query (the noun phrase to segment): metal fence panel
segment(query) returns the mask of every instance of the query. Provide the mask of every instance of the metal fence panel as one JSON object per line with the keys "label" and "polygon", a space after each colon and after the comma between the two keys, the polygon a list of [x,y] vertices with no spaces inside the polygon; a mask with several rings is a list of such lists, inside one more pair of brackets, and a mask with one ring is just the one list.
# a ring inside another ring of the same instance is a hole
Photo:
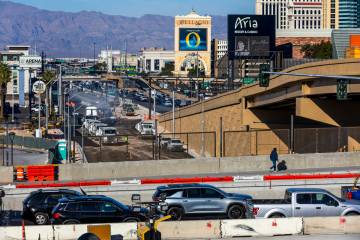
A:
{"label": "metal fence panel", "polygon": [[223,156],[226,157],[231,157],[242,156],[251,155],[251,132],[239,131],[231,131],[227,132],[224,132],[224,139]]}
{"label": "metal fence panel", "polygon": [[317,151],[317,134],[316,129],[295,129],[294,132],[294,152],[297,153],[316,153]]}

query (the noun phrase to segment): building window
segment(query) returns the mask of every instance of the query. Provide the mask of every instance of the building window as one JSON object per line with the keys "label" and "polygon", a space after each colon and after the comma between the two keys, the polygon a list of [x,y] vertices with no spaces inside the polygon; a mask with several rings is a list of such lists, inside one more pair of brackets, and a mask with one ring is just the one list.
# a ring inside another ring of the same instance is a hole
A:
{"label": "building window", "polygon": [[155,71],[159,71],[160,69],[160,60],[159,59],[155,59],[154,64],[154,69]]}
{"label": "building window", "polygon": [[151,71],[151,59],[147,59],[146,62],[146,71]]}

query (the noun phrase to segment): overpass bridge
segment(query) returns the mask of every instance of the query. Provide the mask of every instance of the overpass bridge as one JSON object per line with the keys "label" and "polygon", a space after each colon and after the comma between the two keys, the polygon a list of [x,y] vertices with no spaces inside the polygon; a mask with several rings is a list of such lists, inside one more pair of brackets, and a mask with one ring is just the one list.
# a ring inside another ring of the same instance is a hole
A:
{"label": "overpass bridge", "polygon": [[[289,139],[294,137],[289,135],[289,130],[292,124],[291,120],[293,115],[295,128],[351,127],[360,126],[360,111],[357,110],[360,103],[360,81],[350,80],[348,86],[348,100],[339,102],[336,98],[337,86],[336,79],[316,77],[278,75],[272,77],[267,88],[261,87],[257,84],[242,87],[238,89],[175,111],[175,128],[178,133],[190,132],[215,131],[217,136],[214,144],[221,145],[216,148],[221,152],[224,131],[251,131],[260,130],[272,132],[276,129],[286,129],[284,136],[280,137],[278,133],[274,139],[269,135],[265,138],[283,142],[284,152],[291,150]],[[354,76],[360,76],[360,59],[342,59],[308,63],[292,67],[284,70],[283,72],[292,73],[308,74]],[[172,132],[172,113],[167,113],[162,115],[159,121],[161,126],[168,132]],[[360,131],[351,137],[357,145],[360,141]],[[267,147],[265,152],[275,145],[269,142]],[[250,135],[249,142],[254,141]],[[253,153],[253,148],[247,152]],[[342,135],[335,135],[340,139]],[[306,142],[306,135],[302,141]],[[197,140],[199,145],[202,140]]]}

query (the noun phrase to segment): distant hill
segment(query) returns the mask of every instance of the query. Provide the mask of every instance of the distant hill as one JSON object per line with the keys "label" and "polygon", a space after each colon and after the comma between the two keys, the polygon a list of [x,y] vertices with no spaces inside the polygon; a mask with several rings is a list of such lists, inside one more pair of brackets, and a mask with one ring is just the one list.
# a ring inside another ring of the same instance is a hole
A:
{"label": "distant hill", "polygon": [[[127,40],[128,51],[134,53],[138,52],[143,47],[163,47],[167,49],[173,49],[173,31],[174,21],[173,17],[154,15],[145,15],[140,18],[110,15],[97,12],[84,11],[76,13],[43,10],[26,5],[5,1],[0,1],[0,48],[10,44],[28,44],[34,46],[36,45],[39,51],[44,50],[49,57],[89,57],[93,56],[93,43],[96,42],[96,47],[98,51],[100,48],[105,49],[107,44],[112,45],[113,49],[124,49],[124,40]],[[213,16],[213,37],[226,39],[227,25],[225,16]]]}

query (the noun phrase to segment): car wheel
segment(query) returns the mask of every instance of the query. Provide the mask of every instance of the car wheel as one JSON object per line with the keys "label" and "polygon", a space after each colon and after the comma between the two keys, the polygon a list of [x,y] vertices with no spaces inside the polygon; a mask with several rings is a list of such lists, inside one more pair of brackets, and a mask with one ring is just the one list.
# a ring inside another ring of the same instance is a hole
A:
{"label": "car wheel", "polygon": [[167,215],[170,215],[172,220],[181,220],[183,216],[183,209],[179,207],[172,207],[168,210]]}
{"label": "car wheel", "polygon": [[274,214],[273,214],[268,218],[284,218],[286,217],[282,214],[278,213]]}
{"label": "car wheel", "polygon": [[68,225],[76,224],[80,224],[81,223],[77,220],[73,219],[69,220],[67,220],[63,222],[63,224]]}
{"label": "car wheel", "polygon": [[233,219],[241,219],[245,217],[245,212],[243,207],[239,205],[235,205],[231,206],[228,210],[228,218]]}
{"label": "car wheel", "polygon": [[35,223],[38,225],[44,225],[48,223],[49,219],[49,218],[48,214],[41,212],[39,212],[35,214]]}
{"label": "car wheel", "polygon": [[126,220],[125,218],[123,222],[130,223],[135,223],[140,222],[140,219],[136,218],[126,218]]}
{"label": "car wheel", "polygon": [[350,212],[345,215],[347,216],[359,216],[360,214],[356,212]]}

